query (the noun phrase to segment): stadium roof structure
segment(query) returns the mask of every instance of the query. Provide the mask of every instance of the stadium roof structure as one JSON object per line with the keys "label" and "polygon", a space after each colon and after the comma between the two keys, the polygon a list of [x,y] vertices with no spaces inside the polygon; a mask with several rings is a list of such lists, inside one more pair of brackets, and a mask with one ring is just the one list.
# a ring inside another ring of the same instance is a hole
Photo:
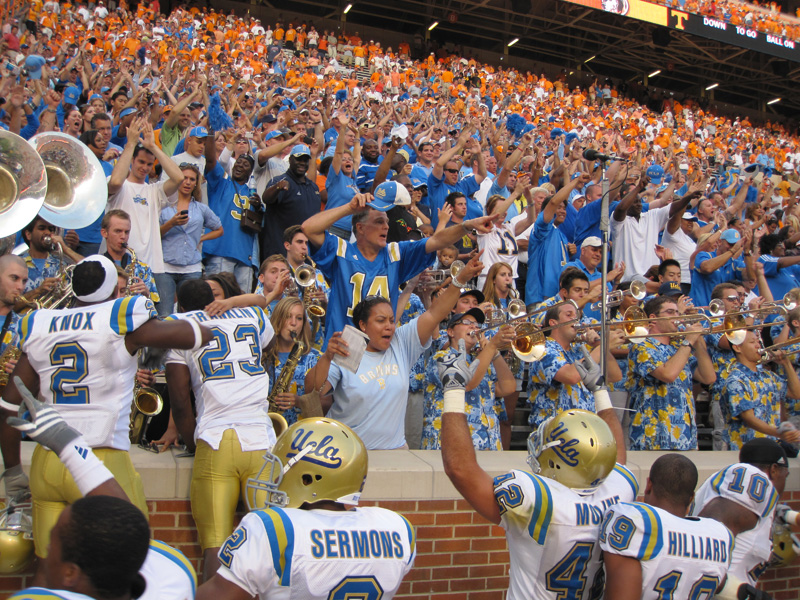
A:
{"label": "stadium roof structure", "polygon": [[[346,17],[348,24],[359,24],[406,33],[410,36],[438,22],[432,36],[464,45],[561,66],[571,71],[576,70],[631,81],[661,71],[650,85],[693,96],[708,95],[706,88],[715,84],[712,94],[715,102],[724,102],[771,114],[797,118],[800,108],[800,44],[758,32],[640,0],[439,0],[432,2],[424,0],[294,0],[292,9],[335,19],[348,4],[353,4]],[[778,97],[780,102],[767,104]],[[507,46],[516,37],[518,42]]]}

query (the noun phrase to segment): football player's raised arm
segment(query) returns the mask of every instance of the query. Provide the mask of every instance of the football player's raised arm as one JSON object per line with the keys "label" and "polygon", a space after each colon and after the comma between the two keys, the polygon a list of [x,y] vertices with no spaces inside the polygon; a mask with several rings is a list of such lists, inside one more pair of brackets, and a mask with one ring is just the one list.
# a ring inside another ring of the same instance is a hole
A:
{"label": "football player's raised arm", "polygon": [[642,596],[642,575],[641,564],[637,559],[607,552],[603,552],[603,559],[606,574],[605,597],[617,600],[639,600]]}

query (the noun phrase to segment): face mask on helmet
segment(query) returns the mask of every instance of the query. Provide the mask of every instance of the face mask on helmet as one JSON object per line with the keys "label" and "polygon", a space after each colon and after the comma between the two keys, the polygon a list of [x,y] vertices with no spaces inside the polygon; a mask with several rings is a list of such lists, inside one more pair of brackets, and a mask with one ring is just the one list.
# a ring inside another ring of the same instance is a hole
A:
{"label": "face mask on helmet", "polygon": [[272,507],[297,508],[306,503],[313,503],[325,500],[350,505],[357,505],[367,474],[367,452],[363,443],[354,432],[344,425],[331,419],[316,418],[299,421],[287,429],[278,439],[272,451],[265,454],[265,463],[256,478],[248,480],[246,488],[246,501],[250,510]]}
{"label": "face mask on helmet", "polygon": [[592,412],[576,409],[562,412],[544,421],[528,438],[528,463],[533,472],[554,480],[582,495],[592,494],[610,474],[616,463],[616,442],[609,427],[602,419]]}
{"label": "face mask on helmet", "polygon": [[776,518],[773,524],[773,542],[772,555],[769,562],[769,567],[785,567],[793,563],[800,553],[800,540],[796,535],[792,533],[788,525]]}

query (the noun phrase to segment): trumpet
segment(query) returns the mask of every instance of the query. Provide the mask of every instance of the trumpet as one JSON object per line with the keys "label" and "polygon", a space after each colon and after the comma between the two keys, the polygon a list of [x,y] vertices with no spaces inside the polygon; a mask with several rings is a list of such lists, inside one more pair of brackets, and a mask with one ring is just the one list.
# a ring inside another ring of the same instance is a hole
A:
{"label": "trumpet", "polygon": [[705,312],[713,318],[722,317],[725,313],[725,305],[723,300],[719,299],[713,299],[708,306],[702,306],[698,307],[690,306],[687,310],[692,312],[686,314],[701,314]]}
{"label": "trumpet", "polygon": [[[797,337],[790,338],[783,342],[774,344],[768,347],[763,348],[759,350],[761,356],[759,363],[763,364],[775,360],[777,351],[783,348],[791,346],[800,343],[800,336],[795,336]],[[790,352],[789,355],[800,353],[800,349]]]}
{"label": "trumpet", "polygon": [[323,318],[326,314],[326,310],[319,301],[310,297],[309,291],[313,288],[314,292],[317,290],[316,277],[316,271],[312,266],[303,264],[295,272],[295,281],[298,287],[303,289],[302,297],[305,310],[311,318]]}
{"label": "trumpet", "polygon": [[[646,287],[646,281],[643,279],[633,279],[630,283],[630,288],[627,290],[615,290],[607,294],[606,299],[606,307],[615,307],[621,304],[625,296],[631,296],[638,301],[643,299],[647,296]],[[602,302],[598,301],[590,305],[591,310],[596,311],[602,309]]]}
{"label": "trumpet", "polygon": [[[546,352],[546,337],[536,325],[530,322],[523,321],[515,324],[511,319],[500,326],[511,325],[515,327],[515,337],[511,343],[511,349],[514,355],[523,362],[535,362],[542,359]],[[492,328],[492,327],[472,331],[468,334],[476,339],[482,332]]]}

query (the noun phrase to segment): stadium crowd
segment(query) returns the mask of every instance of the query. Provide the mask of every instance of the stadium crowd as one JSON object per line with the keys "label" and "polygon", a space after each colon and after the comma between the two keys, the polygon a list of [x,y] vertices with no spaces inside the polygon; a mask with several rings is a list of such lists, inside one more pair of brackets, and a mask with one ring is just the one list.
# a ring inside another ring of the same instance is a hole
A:
{"label": "stadium crowd", "polygon": [[[531,430],[550,433],[563,411],[603,412],[596,439],[616,439],[594,484],[607,480],[635,500],[638,489],[624,465],[625,450],[689,450],[698,448],[698,426],[712,428],[714,449],[742,450],[759,437],[744,475],[768,490],[750,509],[759,516],[773,510],[778,493],[757,470],[784,468],[800,446],[800,378],[800,192],[800,139],[783,125],[722,116],[691,99],[664,98],[657,110],[626,97],[607,79],[582,89],[559,77],[485,65],[453,54],[411,59],[419,44],[392,47],[296,21],[270,24],[221,12],[179,8],[164,17],[156,4],[111,8],[99,0],[94,5],[32,2],[28,16],[3,24],[0,126],[26,140],[45,132],[63,132],[97,159],[106,179],[108,202],[102,215],[83,228],[62,230],[39,215],[4,245],[0,263],[1,360],[8,381],[0,405],[8,416],[23,402],[40,411],[25,389],[57,409],[81,444],[37,447],[31,471],[35,552],[44,559],[49,531],[67,527],[61,509],[107,481],[91,477],[69,448],[92,448],[120,484],[112,490],[147,512],[141,485],[128,457],[128,421],[134,376],[146,387],[162,369],[169,389],[170,424],[156,446],[161,452],[181,442],[193,453],[192,508],[204,553],[205,580],[219,569],[244,590],[246,574],[230,575],[232,553],[245,543],[247,532],[232,535],[236,504],[286,427],[297,438],[281,453],[289,468],[305,455],[302,418],[327,416],[312,450],[324,464],[325,431],[342,446],[360,438],[367,449],[443,449],[449,477],[485,518],[511,528],[501,498],[523,493],[511,474],[491,487],[467,450],[508,450],[516,412],[525,410]],[[13,422],[0,424],[8,496],[28,490]],[[72,264],[73,308],[31,310],[30,302],[59,289],[65,264]],[[365,471],[334,495],[308,499],[355,505]],[[691,482],[691,467],[672,458],[653,479]],[[36,487],[44,472],[89,479],[87,485]],[[604,202],[609,210],[607,290],[602,284]],[[605,292],[611,309],[606,344],[600,344],[600,299]],[[165,356],[144,358],[138,371],[135,356],[144,347],[169,349]],[[413,536],[398,519],[402,552],[413,555]],[[649,484],[645,498],[686,497]],[[89,401],[99,387],[111,411]],[[611,402],[624,414],[619,431]],[[17,256],[9,251],[20,241],[28,246]],[[10,133],[0,132],[4,144],[18,143]]]}

